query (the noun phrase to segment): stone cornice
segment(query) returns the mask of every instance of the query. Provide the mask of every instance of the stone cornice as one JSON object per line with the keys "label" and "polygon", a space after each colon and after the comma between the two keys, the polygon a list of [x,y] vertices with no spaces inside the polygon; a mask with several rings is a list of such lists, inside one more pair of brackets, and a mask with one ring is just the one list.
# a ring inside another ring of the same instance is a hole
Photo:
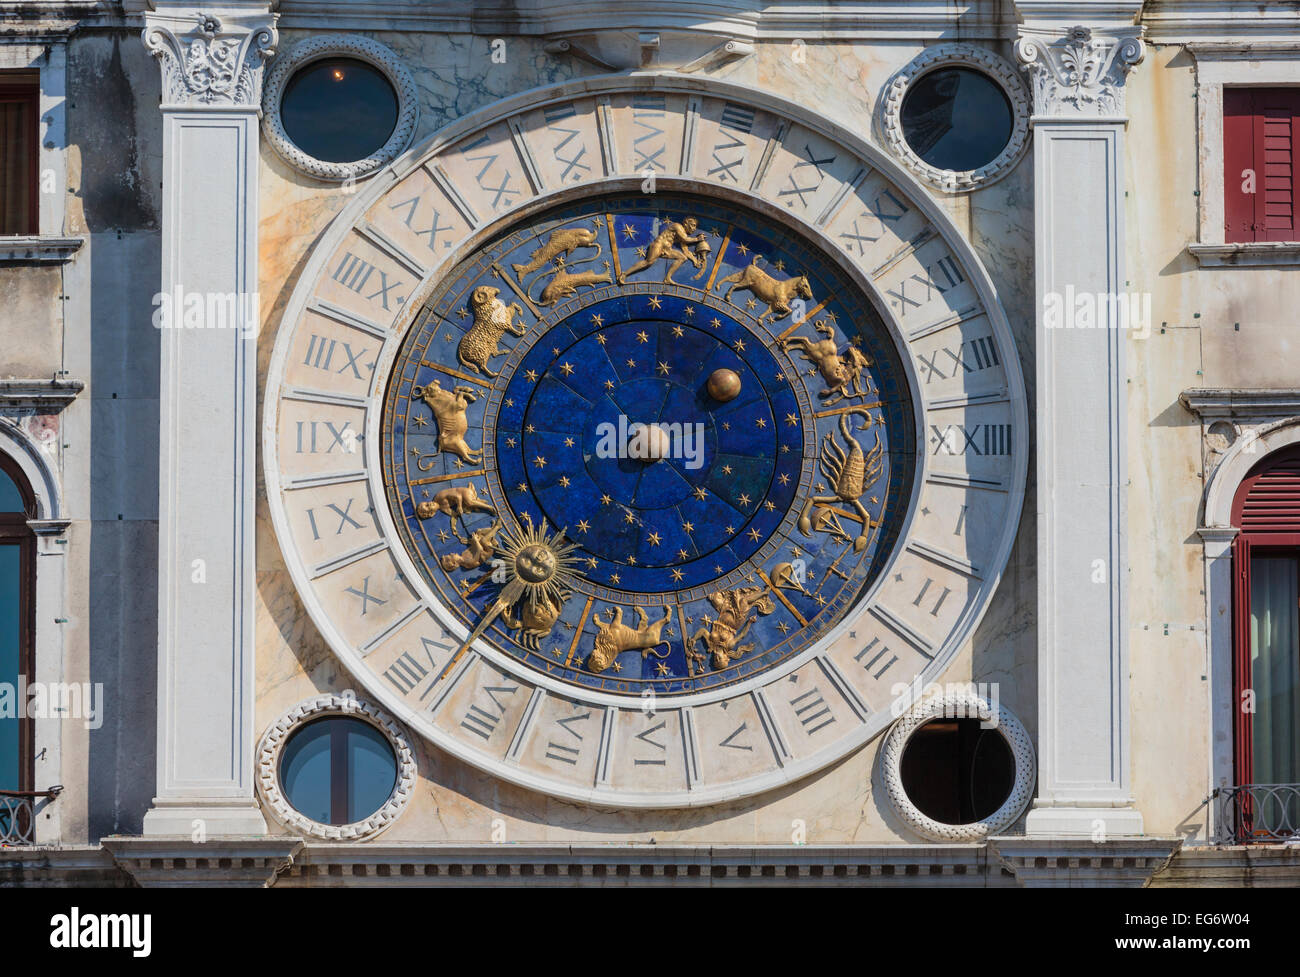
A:
{"label": "stone cornice", "polygon": [[1015,44],[1016,57],[1031,76],[1035,118],[1120,121],[1125,118],[1125,80],[1130,70],[1144,59],[1142,28],[1136,27],[1105,33],[1095,32],[1089,27],[1076,25],[1063,30],[1055,27],[1025,26]]}
{"label": "stone cornice", "polygon": [[142,38],[147,49],[159,60],[162,73],[162,105],[166,106],[260,109],[263,63],[274,54],[277,37],[275,18],[265,5],[232,8],[229,3],[209,9],[171,8],[147,16]]}
{"label": "stone cornice", "polygon": [[30,263],[63,263],[69,261],[72,257],[83,245],[84,239],[80,237],[66,237],[30,235],[0,236],[0,261]]}
{"label": "stone cornice", "polygon": [[1254,418],[1273,419],[1300,415],[1300,389],[1203,388],[1185,390],[1179,395],[1180,402],[1190,411],[1196,414],[1204,421],[1232,418]]}
{"label": "stone cornice", "polygon": [[0,409],[35,408],[47,411],[58,411],[69,405],[84,388],[84,381],[71,378],[8,378],[0,380]]}

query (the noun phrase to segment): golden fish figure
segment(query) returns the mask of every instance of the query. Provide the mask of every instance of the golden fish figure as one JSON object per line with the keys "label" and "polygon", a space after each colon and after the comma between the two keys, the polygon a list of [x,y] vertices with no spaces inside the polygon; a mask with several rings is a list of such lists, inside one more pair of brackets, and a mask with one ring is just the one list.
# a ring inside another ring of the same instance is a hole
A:
{"label": "golden fish figure", "polygon": [[591,259],[600,256],[601,248],[595,231],[581,227],[555,229],[549,236],[546,243],[532,252],[526,264],[511,264],[517,278],[521,281],[530,274],[556,258],[562,261],[579,248],[596,247],[596,253]]}
{"label": "golden fish figure", "polygon": [[874,447],[865,453],[850,429],[848,417],[852,414],[862,414],[866,419],[858,430],[865,430],[872,424],[872,418],[868,408],[856,407],[842,412],[839,424],[845,447],[836,444],[830,432],[825,437],[819,462],[822,473],[831,484],[831,491],[835,494],[813,496],[807,502],[798,520],[799,529],[806,536],[812,535],[814,524],[814,510],[818,529],[833,505],[845,504],[853,508],[862,521],[862,531],[854,541],[854,552],[861,552],[867,546],[871,525],[870,515],[860,500],[867,487],[879,480],[883,470],[883,449],[876,431]]}

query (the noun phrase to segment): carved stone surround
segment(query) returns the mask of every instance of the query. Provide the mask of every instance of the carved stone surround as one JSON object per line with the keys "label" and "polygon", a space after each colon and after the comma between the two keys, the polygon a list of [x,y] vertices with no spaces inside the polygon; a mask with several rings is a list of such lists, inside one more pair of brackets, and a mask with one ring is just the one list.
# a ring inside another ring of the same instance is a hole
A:
{"label": "carved stone surround", "polygon": [[[416,764],[410,747],[400,727],[385,713],[348,691],[339,695],[325,694],[299,703],[279,717],[266,731],[257,752],[257,785],[263,801],[278,820],[292,831],[327,840],[357,841],[378,835],[398,819],[412,796],[416,785]],[[311,721],[330,715],[358,719],[367,723],[384,735],[392,747],[397,759],[397,778],[391,795],[380,809],[361,821],[345,825],[325,825],[306,817],[291,805],[280,788],[279,771],[283,749],[292,733]]]}
{"label": "carved stone surround", "polygon": [[[314,37],[300,42],[276,59],[269,72],[263,102],[263,132],[268,142],[289,165],[302,172],[322,180],[346,182],[370,175],[400,155],[409,145],[417,127],[419,96],[413,77],[399,57],[385,45],[364,36],[347,34],[333,34]],[[292,141],[284,127],[280,111],[280,103],[289,81],[300,68],[327,57],[345,57],[358,59],[372,65],[387,77],[397,98],[398,116],[393,132],[383,146],[363,159],[346,162],[333,162],[318,159],[305,152]]]}
{"label": "carved stone surround", "polygon": [[[987,49],[964,43],[950,43],[928,47],[896,74],[885,89],[881,104],[880,119],[885,140],[893,153],[929,184],[947,192],[967,192],[996,181],[1010,171],[1022,157],[1028,145],[1031,106],[1028,92],[1013,65]],[[933,70],[947,67],[966,67],[975,69],[993,78],[1005,92],[1012,109],[1012,132],[1008,143],[997,157],[984,166],[974,170],[960,171],[941,169],[926,162],[916,154],[905,138],[901,118],[903,102],[908,91],[918,79]]]}
{"label": "carved stone surround", "polygon": [[[952,690],[940,695],[931,695],[912,706],[890,730],[880,750],[880,773],[889,798],[895,810],[913,831],[926,838],[942,842],[980,842],[1007,829],[1024,810],[1030,801],[1036,780],[1036,763],[1032,741],[1021,723],[1006,707],[993,704],[973,691]],[[901,775],[901,761],[909,739],[918,730],[932,720],[945,717],[992,717],[995,712],[998,732],[1004,739],[1014,758],[1015,775],[1010,793],[998,810],[983,820],[966,824],[949,824],[937,821],[921,811],[907,795]]]}

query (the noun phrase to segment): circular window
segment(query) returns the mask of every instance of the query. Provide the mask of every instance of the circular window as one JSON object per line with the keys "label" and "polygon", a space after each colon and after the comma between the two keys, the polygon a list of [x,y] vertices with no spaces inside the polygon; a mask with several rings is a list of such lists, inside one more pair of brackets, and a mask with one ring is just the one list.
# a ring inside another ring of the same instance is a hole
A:
{"label": "circular window", "polygon": [[896,812],[921,836],[940,841],[980,841],[1010,826],[1029,803],[1037,771],[1031,742],[1021,723],[1004,707],[976,693],[974,686],[957,686],[942,694],[931,694],[907,710],[890,731],[881,747],[881,777]]}
{"label": "circular window", "polygon": [[322,824],[343,825],[363,820],[379,810],[391,795],[397,779],[397,757],[385,737],[368,723],[353,718],[323,718],[306,725],[291,735],[285,745],[280,766],[281,783],[286,799],[299,812]]}
{"label": "circular window", "polygon": [[1015,68],[992,52],[967,44],[942,44],[927,49],[893,78],[882,101],[882,128],[892,150],[926,181],[949,192],[970,190],[1001,177],[1015,165],[1028,144],[1029,98]]}
{"label": "circular window", "polygon": [[398,118],[398,100],[395,90],[384,74],[372,65],[351,58],[330,58],[311,63],[298,70],[289,80],[279,107],[286,134],[303,151],[320,160],[341,163],[363,159],[381,150],[391,136]]}
{"label": "circular window", "polygon": [[984,820],[996,812],[1007,800],[1014,783],[1015,761],[1005,739],[994,729],[985,727],[977,718],[930,720],[914,732],[906,744],[900,766],[901,784],[914,805],[927,816],[945,824],[964,824]]}
{"label": "circular window", "polygon": [[408,146],[414,134],[418,117],[418,94],[411,74],[392,50],[372,39],[355,35],[323,35],[299,43],[275,61],[268,74],[263,99],[263,129],[269,143],[286,162],[309,175],[326,180],[347,181],[366,176],[392,161]]}
{"label": "circular window", "polygon": [[416,772],[412,753],[399,728],[383,713],[348,692],[341,695],[323,695],[294,707],[269,728],[258,751],[258,783],[264,800],[283,824],[299,831],[327,839],[360,839],[377,833],[394,821],[413,792]]}
{"label": "circular window", "polygon": [[968,68],[944,68],[929,72],[910,86],[903,100],[901,118],[905,140],[914,152],[924,161],[938,168],[955,171],[970,171],[986,166],[997,158],[1010,140],[1013,124],[1011,104],[1001,87],[985,74]]}

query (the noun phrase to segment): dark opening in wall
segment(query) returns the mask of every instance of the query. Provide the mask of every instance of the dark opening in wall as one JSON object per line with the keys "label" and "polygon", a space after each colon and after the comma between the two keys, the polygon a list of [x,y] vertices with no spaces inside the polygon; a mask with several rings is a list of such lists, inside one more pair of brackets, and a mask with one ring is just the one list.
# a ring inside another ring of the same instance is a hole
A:
{"label": "dark opening in wall", "polygon": [[908,740],[901,761],[901,774],[904,790],[913,804],[927,816],[945,824],[967,824],[985,819],[997,811],[1009,797],[1014,783],[1015,760],[1006,740],[996,728],[983,729],[978,718],[932,720],[919,728]]}

